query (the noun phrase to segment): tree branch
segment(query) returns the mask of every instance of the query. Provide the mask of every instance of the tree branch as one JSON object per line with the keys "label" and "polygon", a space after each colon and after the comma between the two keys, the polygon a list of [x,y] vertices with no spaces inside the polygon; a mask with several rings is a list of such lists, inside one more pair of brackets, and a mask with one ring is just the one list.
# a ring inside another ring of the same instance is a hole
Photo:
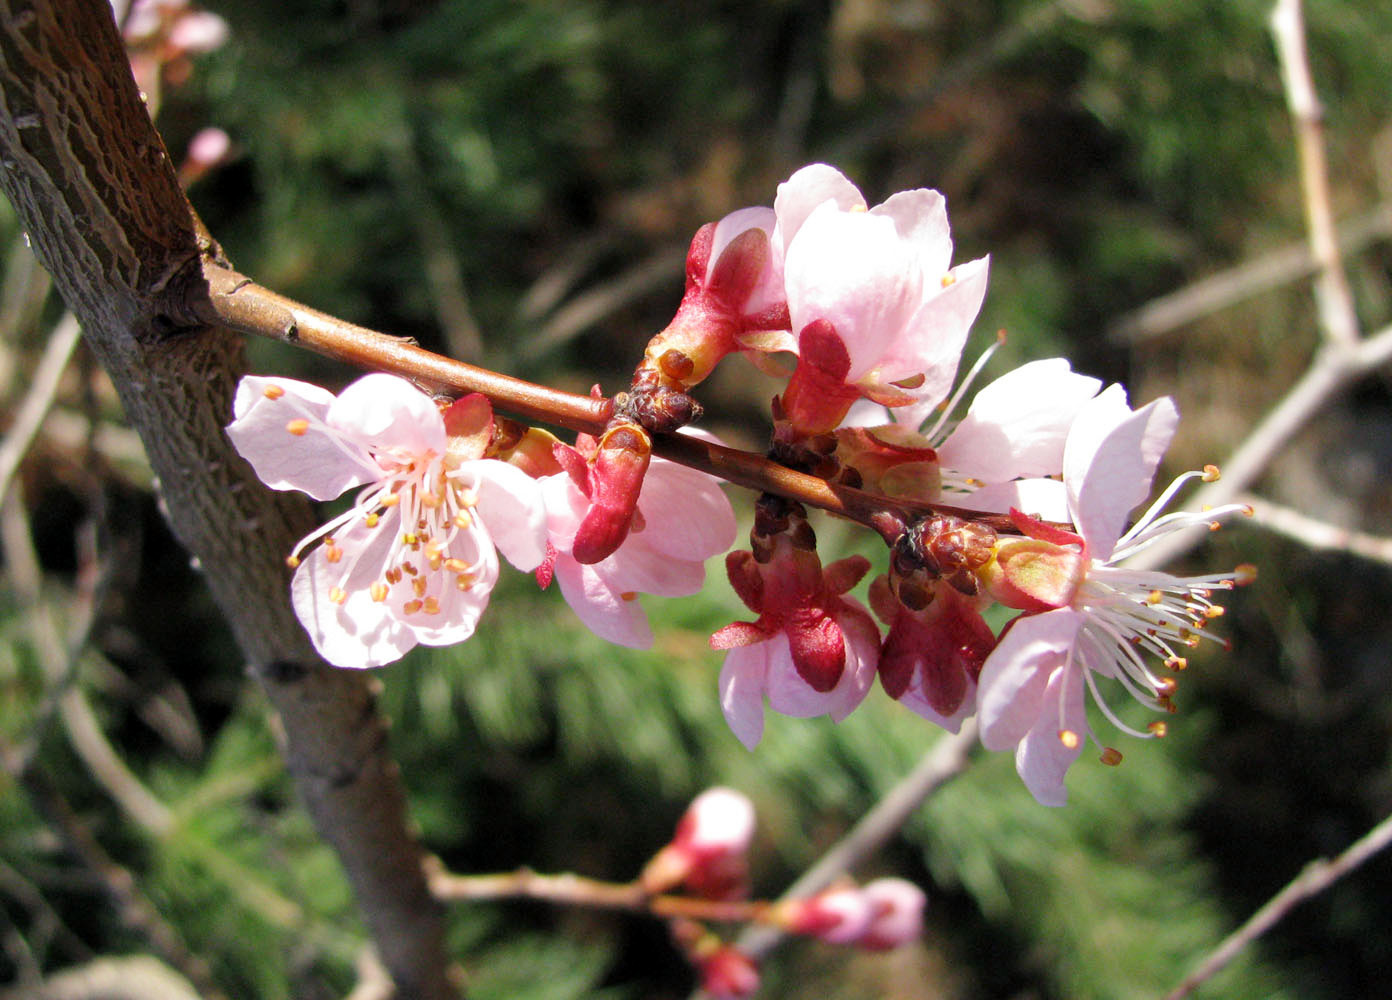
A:
{"label": "tree branch", "polygon": [[444,947],[443,910],[428,893],[396,766],[388,756],[386,734],[370,677],[328,667],[314,654],[289,605],[284,554],[311,527],[307,503],[265,489],[230,447],[223,432],[242,365],[240,339],[222,329],[186,330],[187,299],[207,296],[201,262],[221,252],[203,233],[177,183],[173,167],[139,97],[108,5],[100,0],[0,1],[0,181],[40,259],[81,323],[93,352],[108,371],[159,479],[173,532],[196,558],[244,653],[283,723],[286,757],[320,833],[336,848],[373,937],[402,997],[449,1000],[459,995]]}

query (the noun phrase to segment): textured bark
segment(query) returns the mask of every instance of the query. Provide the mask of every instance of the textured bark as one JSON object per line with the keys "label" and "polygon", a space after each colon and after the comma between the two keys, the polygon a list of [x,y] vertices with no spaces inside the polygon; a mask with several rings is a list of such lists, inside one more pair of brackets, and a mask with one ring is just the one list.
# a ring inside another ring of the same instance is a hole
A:
{"label": "textured bark", "polygon": [[190,301],[207,298],[202,264],[221,255],[201,231],[136,89],[107,0],[0,0],[0,186],[15,206],[35,252],[82,323],[87,341],[112,378],[130,421],[145,443],[173,531],[195,557],[283,726],[286,759],[321,834],[336,847],[382,959],[403,996],[440,1000],[459,996],[443,946],[443,913],[427,888],[397,769],[387,753],[386,723],[378,712],[373,684],[365,674],[332,669],[316,657],[289,606],[285,554],[310,525],[307,504],[262,488],[222,433],[242,364],[242,341],[224,328],[188,328],[175,318],[191,315]]}

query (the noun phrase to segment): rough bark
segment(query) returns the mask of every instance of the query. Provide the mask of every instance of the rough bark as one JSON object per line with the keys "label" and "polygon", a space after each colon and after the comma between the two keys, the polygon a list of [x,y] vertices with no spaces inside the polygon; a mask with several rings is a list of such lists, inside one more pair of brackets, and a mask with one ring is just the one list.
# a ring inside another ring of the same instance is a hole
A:
{"label": "rough bark", "polygon": [[310,524],[307,505],[262,488],[222,434],[243,360],[240,338],[221,328],[187,328],[173,318],[190,315],[189,301],[209,295],[202,277],[203,260],[220,258],[180,191],[168,155],[139,98],[107,0],[0,0],[0,185],[15,207],[35,252],[82,323],[87,342],[113,379],[129,420],[144,441],[173,530],[197,561],[282,724],[286,759],[321,834],[336,847],[380,954],[403,996],[440,1000],[459,996],[443,946],[443,914],[427,888],[397,769],[387,753],[386,723],[378,713],[372,681],[364,674],[333,669],[317,658],[289,608],[285,553]]}

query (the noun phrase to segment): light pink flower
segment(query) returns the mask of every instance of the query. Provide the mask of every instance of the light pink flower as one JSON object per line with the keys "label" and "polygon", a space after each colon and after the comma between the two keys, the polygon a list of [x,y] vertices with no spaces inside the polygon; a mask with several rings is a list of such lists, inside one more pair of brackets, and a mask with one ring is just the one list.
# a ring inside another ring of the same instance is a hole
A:
{"label": "light pink flower", "polygon": [[698,897],[716,899],[737,898],[747,890],[747,853],[755,828],[755,809],[747,796],[730,788],[714,787],[703,792],[694,799],[679,822],[673,840],[655,855],[645,867],[639,880],[646,891],[654,895],[684,883]]}
{"label": "light pink flower", "polygon": [[[984,353],[932,426],[918,430],[923,408],[937,409],[941,398],[926,399],[920,404],[889,410],[867,400],[856,405],[847,416],[845,427],[866,427],[870,434],[892,446],[930,448],[936,450],[943,501],[976,510],[1004,512],[1014,507],[1051,519],[1063,519],[1062,488],[1056,481],[1042,479],[1062,472],[1065,443],[1079,412],[1101,389],[1100,380],[1073,372],[1067,360],[1058,358],[1030,362],[1003,375],[978,390],[963,418],[953,426],[949,417],[992,351]],[[1035,509],[1043,502],[1050,513]]]}
{"label": "light pink flower", "polygon": [[872,950],[887,950],[917,940],[923,933],[923,915],[926,904],[926,895],[918,886],[900,878],[881,878],[864,885],[862,892],[876,910],[869,927],[857,943],[860,947]]}
{"label": "light pink flower", "polygon": [[[545,543],[545,514],[539,485],[519,469],[481,456],[491,433],[491,410],[481,397],[466,397],[449,410],[462,433],[447,433],[446,418],[433,401],[400,377],[372,373],[351,384],[336,397],[322,388],[295,380],[246,376],[239,385],[228,435],[265,484],[277,490],[298,490],[322,501],[361,486],[352,507],[300,542],[290,559],[298,567],[292,582],[293,607],[321,655],[338,666],[364,668],[395,661],[416,644],[445,645],[471,636],[499,574],[495,543],[517,567],[530,570],[542,560]],[[322,543],[306,556],[303,551],[315,541]]]}
{"label": "light pink flower", "polygon": [[631,527],[623,543],[612,554],[595,563],[581,564],[572,555],[576,532],[590,508],[590,501],[567,472],[540,479],[548,513],[548,555],[537,576],[544,587],[554,577],[566,600],[590,631],[611,642],[636,649],[652,645],[653,633],[637,597],[643,593],[667,597],[692,595],[703,587],[705,560],[730,548],[736,535],[735,517],[728,500],[712,477],[661,458],[652,458],[643,481]]}
{"label": "light pink flower", "polygon": [[[1035,590],[1023,596],[1046,608],[1014,619],[983,666],[978,691],[982,743],[993,751],[1016,747],[1017,770],[1036,799],[1047,806],[1066,802],[1064,776],[1089,734],[1084,691],[1090,691],[1103,714],[1122,731],[1140,737],[1163,734],[1163,724],[1154,723],[1146,733],[1123,724],[1108,707],[1098,688],[1098,678],[1116,681],[1137,700],[1156,711],[1167,711],[1175,681],[1154,671],[1143,654],[1152,654],[1167,669],[1182,669],[1185,660],[1177,650],[1196,645],[1206,622],[1221,612],[1210,600],[1213,588],[1231,589],[1248,571],[1184,579],[1163,572],[1128,570],[1119,563],[1168,533],[1210,523],[1216,518],[1242,509],[1234,506],[1197,514],[1160,512],[1181,484],[1200,473],[1182,475],[1129,531],[1127,515],[1147,496],[1156,467],[1176,428],[1179,413],[1167,397],[1132,412],[1120,386],[1112,386],[1083,407],[1066,444],[1063,473],[1069,518],[1077,529],[1076,537],[1039,525],[1036,538],[1052,543],[1057,552],[1058,580],[1031,576]],[[1003,551],[1013,544],[1040,552],[1035,538],[1003,543]],[[1118,762],[1121,754],[1107,749],[1103,761]]]}
{"label": "light pink flower", "polygon": [[[835,169],[821,163],[801,169],[779,187],[774,209],[777,221],[770,248],[775,261],[781,260],[791,326],[790,344],[800,356],[800,366],[811,365],[831,382],[890,406],[913,406],[919,418],[950,389],[966,335],[985,295],[987,259],[951,267],[952,246],[943,195],[925,188],[899,193],[870,210],[858,190]],[[820,385],[802,405],[814,406],[825,393]]]}

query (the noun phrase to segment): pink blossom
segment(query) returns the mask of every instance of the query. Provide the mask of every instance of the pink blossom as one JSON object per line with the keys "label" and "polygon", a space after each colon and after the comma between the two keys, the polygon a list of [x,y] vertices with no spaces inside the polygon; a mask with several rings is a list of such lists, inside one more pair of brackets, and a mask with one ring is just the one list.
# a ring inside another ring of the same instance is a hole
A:
{"label": "pink blossom", "polygon": [[868,561],[856,556],[822,568],[814,553],[800,549],[787,534],[773,535],[774,555],[764,564],[747,552],[729,553],[726,570],[740,598],[760,616],[756,622],[736,622],[717,631],[711,638],[712,648],[728,650],[718,681],[722,708],[732,731],[748,749],[758,745],[764,728],[764,699],[774,711],[799,718],[826,714],[839,723],[865,698],[873,682],[879,655],[880,635],[866,608],[844,594],[868,569]]}
{"label": "pink blossom", "polygon": [[[983,745],[996,751],[1015,746],[1017,770],[1036,799],[1047,806],[1065,803],[1064,775],[1090,734],[1086,716],[1085,689],[1115,726],[1133,736],[1162,735],[1162,722],[1141,733],[1118,720],[1101,696],[1097,679],[1113,679],[1138,701],[1156,711],[1168,711],[1175,679],[1157,674],[1143,654],[1152,654],[1166,669],[1182,669],[1185,660],[1176,649],[1196,645],[1208,620],[1221,612],[1210,600],[1213,588],[1229,588],[1247,572],[1180,578],[1163,572],[1128,570],[1119,563],[1168,533],[1205,524],[1240,509],[1234,506],[1197,514],[1160,512],[1179,486],[1200,473],[1182,475],[1129,531],[1125,519],[1148,493],[1156,467],[1176,428],[1179,413],[1167,397],[1132,412],[1119,385],[1111,387],[1085,405],[1067,439],[1063,472],[1069,518],[1078,530],[1076,536],[1021,519],[1035,537],[1001,542],[1004,581],[997,594],[1021,592],[1014,605],[1030,609],[1009,625],[983,667],[978,691]],[[1029,557],[1013,580],[1009,549],[1017,546]],[[1115,764],[1121,754],[1107,749],[1103,760]]]}
{"label": "pink blossom", "polygon": [[683,883],[695,894],[704,898],[732,898],[742,894],[747,887],[747,868],[745,856],[751,842],[755,825],[754,808],[748,797],[730,788],[716,787],[705,791],[694,799],[679,822],[673,839],[645,867],[639,881],[648,893],[659,893]]}
{"label": "pink blossom", "polygon": [[872,950],[887,950],[917,940],[923,932],[923,914],[927,898],[918,886],[900,878],[881,878],[864,885],[862,892],[874,909],[874,915],[865,933],[857,942],[860,947]]}
{"label": "pink blossom", "polygon": [[[1006,511],[1013,506],[1054,519],[1063,519],[1061,486],[1055,481],[1040,482],[1062,472],[1065,441],[1080,411],[1101,389],[1100,380],[1073,372],[1064,358],[1033,361],[1002,375],[978,391],[963,418],[953,426],[949,416],[992,351],[987,351],[962,383],[935,423],[918,432],[923,413],[939,406],[942,398],[925,398],[921,403],[890,410],[865,400],[852,408],[843,427],[863,429],[887,447],[931,449],[936,453],[941,500],[982,511]],[[1042,502],[1050,513],[1035,510]]]}
{"label": "pink blossom", "polygon": [[870,210],[858,190],[835,169],[821,163],[801,169],[779,187],[774,209],[777,221],[770,248],[775,262],[781,257],[792,337],[780,347],[796,350],[802,375],[795,373],[784,401],[794,424],[813,434],[836,426],[852,401],[861,394],[889,406],[912,406],[925,412],[950,389],[967,332],[985,295],[987,259],[951,267],[952,246],[943,195],[928,189],[901,192]]}
{"label": "pink blossom", "polygon": [[741,1000],[753,996],[760,984],[758,969],[753,960],[735,946],[721,944],[701,955],[695,956],[701,987],[713,1000]]}
{"label": "pink blossom", "polygon": [[618,549],[598,562],[582,563],[572,554],[577,532],[591,509],[591,502],[569,472],[540,479],[548,514],[548,554],[537,575],[544,587],[554,578],[567,602],[590,630],[610,642],[634,648],[647,648],[653,641],[652,631],[637,597],[641,592],[670,598],[698,593],[704,582],[704,562],[712,556],[729,549],[737,532],[732,506],[713,478],[672,462],[653,457],[644,476],[629,531]]}
{"label": "pink blossom", "polygon": [[[534,568],[543,558],[546,522],[540,487],[520,469],[481,456],[492,431],[491,409],[481,396],[465,397],[444,412],[403,378],[372,373],[351,384],[336,397],[318,386],[287,379],[247,376],[239,384],[228,436],[265,484],[277,490],[300,490],[321,501],[362,486],[350,508],[298,543],[289,561],[297,567],[292,583],[293,607],[321,655],[338,666],[364,668],[395,661],[416,644],[445,645],[470,637],[499,574],[495,544],[520,569]],[[302,553],[317,540],[321,543],[306,556]]]}
{"label": "pink blossom", "polygon": [[790,932],[815,937],[829,944],[846,944],[860,941],[869,930],[877,908],[858,886],[849,885],[835,887],[806,898],[792,901],[781,905],[787,913],[783,923]]}

